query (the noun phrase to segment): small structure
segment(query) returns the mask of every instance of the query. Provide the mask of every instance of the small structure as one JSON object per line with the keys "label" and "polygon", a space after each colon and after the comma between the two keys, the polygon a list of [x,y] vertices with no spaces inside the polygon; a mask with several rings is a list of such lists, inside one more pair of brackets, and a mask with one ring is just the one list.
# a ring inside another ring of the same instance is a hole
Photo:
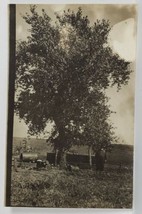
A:
{"label": "small structure", "polygon": [[[91,168],[90,167],[90,161],[89,163],[90,158],[88,152],[88,147],[86,146],[72,146],[71,151],[68,151],[66,154],[66,162],[68,165],[77,166],[81,169]],[[56,159],[56,155],[55,152],[48,152],[47,155],[47,159],[50,164],[54,164],[58,165],[60,162],[61,156],[60,158],[60,154],[59,151]],[[95,165],[95,157],[94,152],[91,156],[92,160],[92,165]],[[70,170],[70,169],[71,168],[67,169]],[[56,160],[57,158],[57,162]]]}
{"label": "small structure", "polygon": [[20,156],[20,161],[23,162],[36,162],[38,159],[38,154],[37,153],[33,153],[25,152],[26,153],[21,153]]}

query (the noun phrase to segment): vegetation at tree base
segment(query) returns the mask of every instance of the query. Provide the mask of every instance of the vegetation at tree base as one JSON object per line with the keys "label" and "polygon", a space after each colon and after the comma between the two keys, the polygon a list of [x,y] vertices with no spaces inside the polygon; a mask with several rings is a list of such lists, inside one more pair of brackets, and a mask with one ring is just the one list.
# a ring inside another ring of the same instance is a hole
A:
{"label": "vegetation at tree base", "polygon": [[105,93],[106,88],[116,85],[120,89],[122,85],[127,84],[131,71],[129,67],[130,63],[121,58],[116,54],[114,54],[112,50],[108,45],[108,35],[111,29],[108,21],[104,20],[100,21],[98,20],[91,25],[87,16],[83,16],[81,7],[76,13],[73,11],[64,11],[62,15],[56,14],[57,22],[53,24],[47,13],[43,10],[40,16],[36,11],[36,6],[32,6],[30,10],[32,12],[23,16],[24,19],[30,26],[29,30],[31,34],[26,41],[21,41],[17,42],[16,60],[16,77],[17,97],[15,103],[15,109],[20,118],[25,121],[29,128],[29,133],[35,135],[45,131],[48,122],[53,122],[54,126],[50,140],[54,145],[55,149],[59,150],[63,158],[66,151],[74,144],[86,144],[95,148],[103,145],[106,146],[114,140],[113,128],[108,119],[111,113],[112,113],[108,105],[108,98]]}

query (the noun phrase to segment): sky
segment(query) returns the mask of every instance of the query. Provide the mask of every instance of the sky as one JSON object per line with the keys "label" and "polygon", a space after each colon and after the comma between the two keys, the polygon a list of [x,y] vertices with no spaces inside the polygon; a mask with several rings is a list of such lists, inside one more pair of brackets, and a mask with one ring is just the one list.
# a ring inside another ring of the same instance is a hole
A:
{"label": "sky", "polygon": [[[129,144],[133,145],[134,133],[134,104],[135,84],[135,65],[136,57],[135,59],[136,45],[136,9],[135,5],[103,5],[96,5],[84,4],[86,5],[38,5],[36,10],[40,13],[43,7],[54,22],[55,20],[55,12],[62,13],[62,11],[69,8],[75,10],[75,11],[81,6],[83,11],[83,15],[88,15],[91,24],[97,19],[107,19],[111,22],[112,29],[109,35],[109,44],[115,53],[119,54],[121,58],[131,62],[131,67],[134,71],[130,76],[130,80],[127,86],[123,86],[121,90],[118,93],[116,88],[114,87],[107,90],[107,94],[110,98],[109,104],[111,105],[111,109],[117,113],[112,115],[110,119],[116,128],[115,131],[116,135],[120,138],[121,143]],[[29,5],[16,5],[16,40],[25,40],[29,34],[28,30],[29,26],[26,24],[21,15],[29,11]],[[28,129],[26,125],[23,121],[19,122],[18,116],[14,116],[14,131],[13,136],[20,137],[27,137],[27,131]],[[49,124],[48,128],[50,131],[51,127]]]}

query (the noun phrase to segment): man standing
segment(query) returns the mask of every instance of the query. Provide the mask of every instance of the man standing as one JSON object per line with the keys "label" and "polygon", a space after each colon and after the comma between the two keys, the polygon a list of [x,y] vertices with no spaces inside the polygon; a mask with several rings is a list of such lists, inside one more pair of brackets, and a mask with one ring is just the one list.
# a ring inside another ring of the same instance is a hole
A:
{"label": "man standing", "polygon": [[103,171],[104,170],[104,166],[106,159],[106,151],[102,148],[100,149],[96,152],[95,158],[96,168],[97,171]]}

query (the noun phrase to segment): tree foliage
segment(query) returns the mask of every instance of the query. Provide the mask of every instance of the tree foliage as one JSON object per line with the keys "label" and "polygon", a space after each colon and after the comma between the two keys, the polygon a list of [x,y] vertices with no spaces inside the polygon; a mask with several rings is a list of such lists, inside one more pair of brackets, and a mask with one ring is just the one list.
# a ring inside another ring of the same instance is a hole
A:
{"label": "tree foliage", "polygon": [[30,13],[23,16],[24,19],[29,26],[30,36],[24,41],[17,42],[16,61],[16,76],[17,98],[15,104],[15,109],[20,118],[24,120],[28,126],[30,134],[37,134],[43,132],[48,122],[53,120],[55,125],[52,133],[51,140],[57,148],[66,150],[70,148],[73,143],[78,144],[87,143],[95,146],[105,144],[112,141],[113,137],[112,132],[112,126],[108,120],[111,113],[109,106],[107,104],[108,100],[104,90],[116,84],[119,90],[123,84],[127,84],[131,71],[129,67],[130,63],[121,58],[116,54],[112,50],[108,45],[108,36],[111,29],[109,21],[105,20],[97,20],[91,25],[87,16],[83,17],[82,9],[78,8],[77,12],[66,10],[61,15],[56,14],[57,23],[53,23],[51,19],[43,9],[40,16],[36,11],[36,6],[31,6]]}

